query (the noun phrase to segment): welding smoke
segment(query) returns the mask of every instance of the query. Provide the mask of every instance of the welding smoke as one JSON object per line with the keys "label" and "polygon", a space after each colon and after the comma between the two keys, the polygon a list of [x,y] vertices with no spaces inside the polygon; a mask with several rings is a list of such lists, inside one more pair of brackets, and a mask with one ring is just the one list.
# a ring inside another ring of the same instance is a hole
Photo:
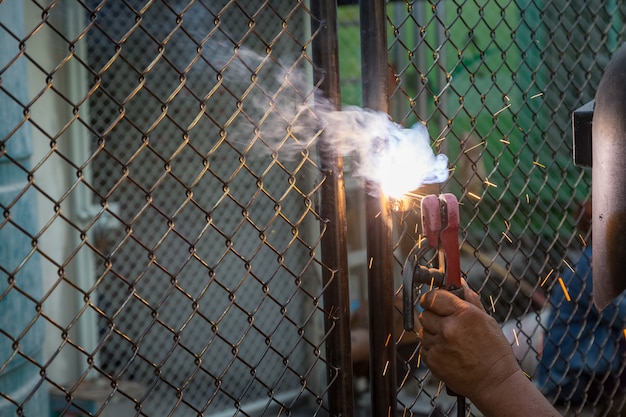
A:
{"label": "welding smoke", "polygon": [[418,188],[423,184],[440,183],[448,178],[448,160],[444,154],[435,155],[430,147],[430,139],[426,126],[419,122],[410,128],[406,128],[392,121],[386,113],[351,106],[340,111],[322,111],[319,116],[325,123],[324,128],[332,138],[331,143],[338,149],[344,157],[352,155],[356,157],[356,175],[378,184],[388,194],[396,197]]}
{"label": "welding smoke", "polygon": [[[211,40],[206,49],[210,58],[211,68],[218,69],[223,87],[231,95],[241,94],[243,98],[239,104],[239,111],[246,116],[240,119],[245,123],[233,123],[228,126],[229,143],[237,143],[239,148],[248,155],[273,154],[286,161],[299,158],[303,151],[309,152],[319,145],[330,146],[345,159],[351,160],[352,174],[379,185],[386,194],[396,197],[430,183],[441,183],[448,178],[448,160],[444,154],[435,155],[430,146],[430,139],[426,126],[420,122],[408,129],[392,121],[386,113],[352,106],[337,110],[313,85],[310,64],[307,60],[279,61],[274,56],[258,54],[242,46],[224,48],[230,43],[223,39],[216,38]],[[318,140],[323,135],[324,141]]]}

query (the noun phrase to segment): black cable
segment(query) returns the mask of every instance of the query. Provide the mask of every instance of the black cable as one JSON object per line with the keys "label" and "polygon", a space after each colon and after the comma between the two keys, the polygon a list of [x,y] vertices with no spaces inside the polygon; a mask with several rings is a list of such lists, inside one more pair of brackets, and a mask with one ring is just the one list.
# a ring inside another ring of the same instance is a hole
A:
{"label": "black cable", "polygon": [[464,396],[458,396],[457,399],[457,417],[465,417],[466,401]]}

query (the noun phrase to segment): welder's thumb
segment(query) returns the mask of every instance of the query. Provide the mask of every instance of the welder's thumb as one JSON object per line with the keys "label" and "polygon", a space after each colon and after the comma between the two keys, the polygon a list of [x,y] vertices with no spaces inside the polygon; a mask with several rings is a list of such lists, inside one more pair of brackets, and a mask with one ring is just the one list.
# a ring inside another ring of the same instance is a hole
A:
{"label": "welder's thumb", "polygon": [[484,308],[481,302],[480,297],[476,292],[471,289],[464,278],[461,278],[461,282],[463,290],[463,297],[464,299],[472,304],[476,305],[478,307],[482,310],[484,310]]}

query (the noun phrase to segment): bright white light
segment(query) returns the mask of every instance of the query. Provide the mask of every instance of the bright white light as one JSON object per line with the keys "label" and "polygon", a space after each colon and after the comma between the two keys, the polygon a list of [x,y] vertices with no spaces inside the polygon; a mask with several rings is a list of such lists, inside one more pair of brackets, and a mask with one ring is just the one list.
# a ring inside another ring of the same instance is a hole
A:
{"label": "bright white light", "polygon": [[383,192],[388,196],[394,198],[399,198],[425,184],[440,183],[446,180],[448,176],[447,158],[444,154],[434,155],[429,144],[429,136],[426,128],[423,124],[419,123],[408,129],[395,124],[387,126],[387,130],[380,133],[386,136],[379,140],[379,143],[372,147],[371,152],[367,157],[370,168],[362,165],[362,170],[368,170],[367,177],[379,184]]}
{"label": "bright white light", "polygon": [[424,124],[416,123],[412,128],[406,128],[393,122],[386,113],[352,106],[339,111],[319,109],[318,113],[331,137],[331,145],[344,156],[356,155],[358,163],[354,174],[379,185],[388,197],[399,198],[425,184],[440,183],[448,178],[448,160],[444,154],[435,155],[430,146],[430,137]]}

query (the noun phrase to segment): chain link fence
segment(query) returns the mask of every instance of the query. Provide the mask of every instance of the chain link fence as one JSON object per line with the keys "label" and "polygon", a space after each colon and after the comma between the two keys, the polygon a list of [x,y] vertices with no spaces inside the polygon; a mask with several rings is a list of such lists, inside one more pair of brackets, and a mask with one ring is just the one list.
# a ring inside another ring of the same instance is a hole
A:
{"label": "chain link fence", "polygon": [[[443,188],[459,197],[462,227],[461,238],[462,268],[470,285],[480,293],[485,307],[501,324],[524,370],[566,415],[612,415],[623,401],[619,388],[623,365],[624,315],[612,310],[600,315],[590,303],[591,275],[589,267],[591,232],[587,224],[590,218],[591,172],[572,164],[571,112],[591,100],[609,58],[623,40],[624,5],[614,2],[562,4],[548,1],[489,2],[482,4],[455,1],[396,3],[388,5],[389,59],[395,75],[390,92],[393,118],[407,124],[426,119],[435,145],[449,156],[454,172]],[[400,409],[414,409],[424,395],[445,416],[454,411],[454,405],[427,372],[414,371],[420,353],[416,344],[399,365]],[[399,211],[399,265],[407,254],[400,240],[407,234],[409,242],[416,241],[415,216]]]}
{"label": "chain link fence", "polygon": [[[34,1],[0,1],[0,238],[0,416],[185,416],[338,415],[333,393],[354,387],[355,415],[370,415],[367,361],[355,353],[368,343],[356,331],[367,327],[367,259],[363,184],[355,161],[346,155],[346,202],[342,182],[332,202],[321,197],[336,178],[341,162],[329,169],[318,146],[329,133],[315,108],[325,81],[340,74],[342,103],[359,106],[366,81],[360,75],[359,31],[359,4],[341,4],[336,8],[339,66],[321,68],[312,56],[312,46],[335,26],[321,5],[298,1]],[[623,40],[626,9],[620,2],[489,1],[419,1],[387,2],[388,85],[390,118],[404,126],[426,123],[435,151],[447,154],[452,173],[440,190],[454,193],[460,202],[462,271],[502,326],[526,372],[543,388],[553,385],[565,392],[566,378],[549,370],[589,359],[599,381],[619,380],[623,366],[614,351],[610,365],[584,342],[599,340],[602,348],[614,342],[587,333],[605,327],[622,336],[623,319],[617,312],[607,319],[585,305],[585,275],[572,273],[591,240],[584,207],[590,200],[591,173],[572,164],[571,112],[592,99],[606,63]],[[416,334],[396,329],[398,414],[418,416],[453,415],[456,405],[420,362]],[[392,207],[397,294],[401,294],[401,268],[410,249],[420,237],[418,197],[407,197]],[[574,395],[551,397],[565,413],[595,415],[620,404],[619,381],[597,395],[585,379]],[[559,351],[550,363],[540,361],[555,346],[549,337],[565,326],[577,352]],[[352,334],[353,376],[345,346],[336,342]],[[401,311],[393,300],[385,300],[390,315],[401,322]],[[324,203],[343,211],[337,220],[324,215]],[[344,277],[350,288],[348,297],[334,294]],[[338,265],[321,254],[329,246],[339,254]],[[348,236],[336,240],[345,221]],[[585,312],[581,327],[575,312]],[[352,330],[341,323],[351,318]],[[468,415],[480,415],[469,405]]]}

